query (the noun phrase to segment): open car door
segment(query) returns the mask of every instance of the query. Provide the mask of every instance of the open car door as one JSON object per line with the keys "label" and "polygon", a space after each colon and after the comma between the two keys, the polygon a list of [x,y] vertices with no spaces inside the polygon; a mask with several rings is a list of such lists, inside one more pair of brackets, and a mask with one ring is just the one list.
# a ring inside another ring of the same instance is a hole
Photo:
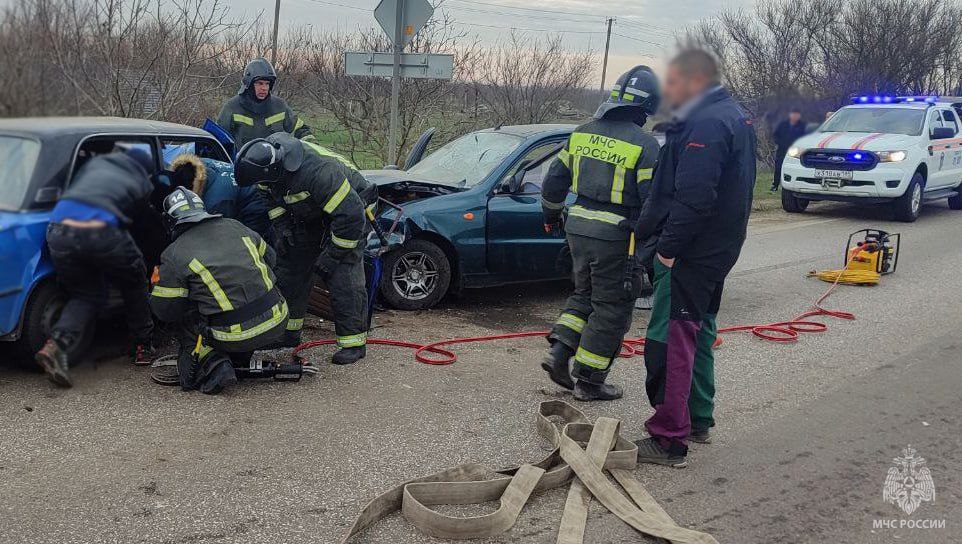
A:
{"label": "open car door", "polygon": [[556,156],[564,146],[566,140],[554,139],[535,143],[518,162],[512,173],[501,184],[489,199],[486,224],[487,250],[487,265],[489,272],[512,277],[520,281],[557,278],[565,276],[557,261],[565,242],[564,234],[544,232],[541,202],[541,189],[542,179]]}
{"label": "open car door", "polygon": [[408,170],[419,162],[420,162],[424,155],[428,146],[432,139],[436,131],[436,127],[431,127],[421,135],[412,147],[405,161],[403,169]]}

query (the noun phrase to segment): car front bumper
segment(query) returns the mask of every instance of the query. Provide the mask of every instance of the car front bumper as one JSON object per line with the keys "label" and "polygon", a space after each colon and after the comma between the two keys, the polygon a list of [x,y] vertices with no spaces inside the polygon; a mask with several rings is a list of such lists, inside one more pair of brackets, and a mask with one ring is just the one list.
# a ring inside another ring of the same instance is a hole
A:
{"label": "car front bumper", "polygon": [[803,166],[799,160],[787,158],[783,164],[781,186],[795,193],[800,197],[815,200],[834,200],[850,202],[877,202],[895,199],[904,194],[912,178],[913,171],[906,171],[904,162],[891,164],[881,163],[871,170],[853,172],[853,180],[843,180],[840,184],[817,177],[814,169]]}

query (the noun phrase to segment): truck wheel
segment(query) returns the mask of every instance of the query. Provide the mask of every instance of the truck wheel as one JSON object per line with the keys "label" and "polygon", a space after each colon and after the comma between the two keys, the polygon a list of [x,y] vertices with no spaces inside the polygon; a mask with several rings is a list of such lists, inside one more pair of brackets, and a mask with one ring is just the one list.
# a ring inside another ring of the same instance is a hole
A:
{"label": "truck wheel", "polygon": [[781,194],[781,199],[783,210],[789,213],[803,213],[807,208],[810,202],[809,200],[798,198],[794,192],[783,188]]}
{"label": "truck wheel", "polygon": [[[35,354],[43,345],[48,338],[50,329],[59,317],[65,302],[64,295],[53,281],[47,281],[36,288],[28,302],[24,314],[20,338],[15,344],[15,360],[17,364],[25,368],[35,368],[39,370],[34,361]],[[78,363],[78,357],[84,355],[92,342],[95,328],[92,323],[87,326],[75,348],[68,356],[73,364]]]}
{"label": "truck wheel", "polygon": [[911,181],[904,194],[893,202],[893,207],[894,217],[897,221],[906,222],[914,222],[919,217],[922,205],[922,201],[924,178],[920,172],[916,172]]}
{"label": "truck wheel", "polygon": [[399,310],[421,310],[433,308],[447,292],[451,281],[451,266],[444,251],[434,243],[423,239],[415,239],[406,243],[400,248],[387,254],[384,261],[384,276],[381,281],[381,293],[389,305]]}
{"label": "truck wheel", "polygon": [[957,193],[956,196],[950,197],[948,201],[949,208],[953,210],[962,210],[962,183],[960,186],[956,188]]}

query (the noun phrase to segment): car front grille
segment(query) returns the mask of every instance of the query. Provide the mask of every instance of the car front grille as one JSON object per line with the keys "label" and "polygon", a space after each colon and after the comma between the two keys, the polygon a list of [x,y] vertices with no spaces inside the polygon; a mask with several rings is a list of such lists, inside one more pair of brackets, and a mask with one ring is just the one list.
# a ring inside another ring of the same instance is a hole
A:
{"label": "car front grille", "polygon": [[874,169],[879,162],[876,154],[869,151],[857,150],[825,149],[812,149],[804,152],[800,157],[802,165],[808,168],[853,171],[866,171]]}

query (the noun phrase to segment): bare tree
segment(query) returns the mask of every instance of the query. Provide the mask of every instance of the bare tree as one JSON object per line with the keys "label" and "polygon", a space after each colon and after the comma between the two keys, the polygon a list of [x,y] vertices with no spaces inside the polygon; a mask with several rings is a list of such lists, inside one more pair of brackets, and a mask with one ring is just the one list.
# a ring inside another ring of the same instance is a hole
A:
{"label": "bare tree", "polygon": [[477,71],[472,78],[480,98],[490,111],[491,119],[498,124],[513,124],[542,123],[555,118],[562,104],[575,100],[588,85],[592,76],[593,60],[591,51],[573,52],[564,49],[561,36],[550,37],[546,40],[534,40],[512,32],[509,38],[486,52],[477,66]]}
{"label": "bare tree", "polygon": [[[302,87],[319,111],[324,113],[331,123],[317,128],[337,132],[328,138],[334,140],[359,164],[378,162],[386,157],[390,114],[390,83],[386,78],[346,76],[343,55],[350,51],[390,51],[389,41],[378,31],[371,29],[350,34],[339,33],[312,36],[309,47],[299,49],[305,54],[301,61],[309,78]],[[405,79],[401,88],[398,156],[402,157],[419,134],[430,126],[439,129],[438,139],[443,140],[473,126],[474,120],[462,110],[458,83],[477,61],[479,48],[469,41],[446,19],[432,20],[417,36],[409,48],[410,52],[454,54],[455,58],[454,82],[426,79]]]}
{"label": "bare tree", "polygon": [[[4,12],[0,21],[0,47],[4,54],[3,64],[17,66],[18,80],[26,91],[20,100],[39,100],[33,90],[41,91],[40,105],[21,105],[17,108],[26,113],[88,113],[102,115],[136,116],[197,123],[213,97],[220,95],[228,73],[221,61],[226,52],[234,50],[252,23],[230,19],[224,0],[178,0],[167,2],[159,0],[18,0]],[[49,106],[51,91],[56,105]]]}
{"label": "bare tree", "polygon": [[[766,0],[750,11],[730,10],[689,30],[685,41],[712,50],[720,59],[727,84],[745,106],[761,119],[771,122],[789,106],[801,106],[815,119],[845,103],[853,93],[896,93],[909,94],[952,93],[959,90],[962,79],[962,6],[947,0]],[[762,145],[763,155],[769,154],[770,146]]]}

